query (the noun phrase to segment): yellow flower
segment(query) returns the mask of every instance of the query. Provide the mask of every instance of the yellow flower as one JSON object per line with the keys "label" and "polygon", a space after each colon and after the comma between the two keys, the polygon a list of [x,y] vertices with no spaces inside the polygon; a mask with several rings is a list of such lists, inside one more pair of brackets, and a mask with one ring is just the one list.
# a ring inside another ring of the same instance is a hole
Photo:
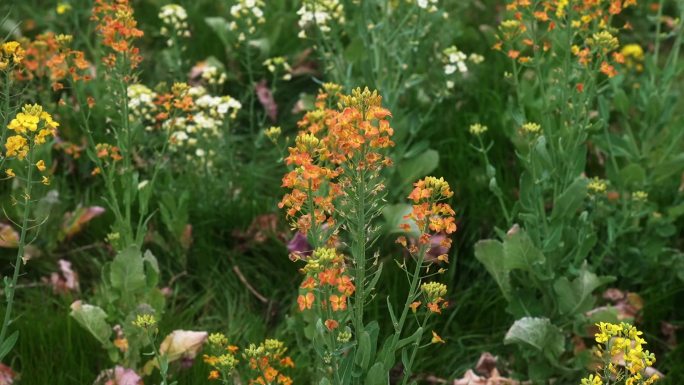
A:
{"label": "yellow flower", "polygon": [[146,328],[153,327],[156,325],[157,321],[155,317],[153,315],[149,314],[139,314],[138,316],[137,314],[135,321],[133,321],[133,325],[138,327],[141,328]]}
{"label": "yellow flower", "polygon": [[66,3],[58,3],[56,10],[57,14],[61,15],[66,13],[70,11],[72,8],[70,4]]}
{"label": "yellow flower", "polygon": [[538,133],[541,129],[541,126],[537,123],[532,122],[528,122],[522,125],[522,129],[525,133],[534,134]]}
{"label": "yellow flower", "polygon": [[591,374],[588,378],[583,378],[581,381],[581,385],[603,385],[603,382],[600,376]]}
{"label": "yellow flower", "polygon": [[10,157],[15,156],[20,160],[24,159],[28,153],[29,148],[27,139],[20,135],[15,135],[7,138],[6,145],[6,157]]}
{"label": "yellow flower", "polygon": [[588,190],[592,193],[597,194],[601,194],[606,192],[607,188],[607,183],[603,180],[597,177],[595,177],[589,182],[588,186]]}
{"label": "yellow flower", "polygon": [[16,176],[16,175],[13,170],[14,169],[9,168],[5,170],[6,174],[9,178],[12,178]]}
{"label": "yellow flower", "polygon": [[643,61],[644,57],[644,53],[643,49],[640,45],[636,44],[626,44],[621,50],[621,54],[626,58],[632,58],[638,61]]}
{"label": "yellow flower", "polygon": [[478,136],[484,133],[488,130],[488,127],[483,125],[479,123],[477,123],[470,125],[469,130],[469,132],[473,135]]}
{"label": "yellow flower", "polygon": [[432,331],[432,335],[433,335],[431,342],[433,344],[440,343],[444,344],[446,342],[434,331]]}
{"label": "yellow flower", "polygon": [[38,169],[38,170],[42,172],[45,171],[46,168],[45,163],[43,160],[39,160],[36,164],[36,166]]}
{"label": "yellow flower", "polygon": [[50,179],[48,177],[44,176],[43,175],[41,182],[43,184],[47,186],[50,185]]}

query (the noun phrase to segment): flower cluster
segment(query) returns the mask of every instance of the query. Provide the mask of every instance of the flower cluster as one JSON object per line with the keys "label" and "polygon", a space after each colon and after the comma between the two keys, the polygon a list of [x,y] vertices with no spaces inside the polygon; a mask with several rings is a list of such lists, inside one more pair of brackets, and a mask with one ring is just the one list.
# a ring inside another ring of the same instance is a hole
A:
{"label": "flower cluster", "polygon": [[[632,325],[625,323],[615,324],[602,322],[597,324],[599,331],[595,335],[595,339],[598,345],[596,353],[603,361],[597,372],[581,380],[581,385],[602,385],[604,380],[608,383],[616,383],[624,381],[625,385],[651,385],[660,378],[657,374],[647,376],[646,369],[655,363],[655,356],[643,347],[647,342],[640,336],[644,333],[639,331]],[[615,364],[619,360],[625,362],[619,366]]]}
{"label": "flower cluster", "polygon": [[419,7],[423,9],[427,9],[430,12],[436,12],[437,8],[438,0],[417,0],[416,3]]}
{"label": "flower cluster", "polygon": [[267,339],[259,345],[252,344],[245,350],[243,356],[249,362],[249,367],[255,375],[255,378],[251,379],[249,383],[262,384],[268,384],[293,385],[292,379],[283,373],[285,369],[294,367],[294,363],[290,357],[286,355],[287,349],[281,341],[274,339]]}
{"label": "flower cluster", "polygon": [[451,46],[443,50],[442,55],[442,60],[444,64],[444,74],[448,77],[447,84],[448,89],[454,88],[455,84],[454,80],[450,77],[458,72],[462,75],[468,72],[467,60],[474,64],[479,64],[484,61],[484,57],[478,54],[473,53],[469,56],[462,52],[455,46]]}
{"label": "flower cluster", "polygon": [[212,369],[211,370],[208,377],[210,380],[229,379],[239,362],[235,355],[239,350],[238,346],[230,345],[226,336],[221,333],[213,333],[209,335],[208,340],[209,349],[214,354],[204,354],[203,359]]}
{"label": "flower cluster", "polygon": [[265,23],[264,11],[265,3],[263,0],[239,0],[231,7],[230,12],[233,19],[230,24],[231,31],[238,32],[238,42],[242,42],[246,40],[247,36],[245,33],[252,35],[256,33],[257,25]]}
{"label": "flower cluster", "polygon": [[[294,226],[302,233],[306,234],[313,229],[316,233],[326,222],[331,228],[335,221],[333,217],[335,198],[345,199],[344,188],[351,185],[351,180],[357,173],[365,171],[369,175],[377,175],[383,167],[391,165],[391,160],[383,154],[386,149],[394,145],[391,139],[393,131],[387,119],[392,114],[386,109],[381,107],[381,98],[375,91],[356,89],[349,95],[341,95],[339,86],[332,84],[326,84],[318,95],[315,110],[307,113],[298,123],[300,131],[295,140],[295,146],[289,148],[289,155],[286,159],[286,164],[294,168],[284,176],[282,186],[292,190],[279,203],[279,208],[286,208],[288,217],[296,219]],[[371,190],[378,192],[384,190],[384,184],[376,182]]]}
{"label": "flower cluster", "polygon": [[[15,133],[8,137],[5,144],[5,158],[11,158],[13,157],[19,160],[24,160],[29,156],[29,152],[38,145],[44,144],[49,136],[54,136],[59,123],[53,120],[52,116],[43,110],[42,106],[36,104],[30,105],[28,104],[23,106],[22,111],[17,114],[10,122],[7,128]],[[47,169],[44,160],[38,160],[35,165],[39,172],[43,172]],[[6,174],[10,177],[14,177],[16,173],[11,169],[7,169]],[[42,176],[42,184],[49,185],[49,178],[46,176]]]}
{"label": "flower cluster", "polygon": [[207,152],[197,143],[215,140],[222,135],[227,119],[235,119],[242,106],[240,102],[230,96],[216,96],[209,94],[205,88],[201,86],[189,88],[188,96],[193,100],[187,115],[166,120],[162,125],[163,130],[170,131],[170,140],[171,148],[175,150],[186,147],[192,150],[195,156],[204,157]]}
{"label": "flower cluster", "polygon": [[264,61],[263,64],[272,74],[276,74],[278,72],[283,72],[282,79],[286,81],[291,80],[292,76],[292,69],[290,65],[284,57],[276,57],[270,58]]}
{"label": "flower cluster", "polygon": [[299,38],[307,38],[306,30],[311,27],[315,27],[324,34],[331,32],[331,22],[336,22],[343,25],[345,21],[344,8],[339,0],[305,0],[302,6],[297,13],[300,17],[298,22],[300,29]]}
{"label": "flower cluster", "polygon": [[74,81],[87,81],[91,79],[90,70],[90,63],[86,60],[82,51],[74,50],[69,47],[73,39],[72,35],[55,35],[52,31],[38,36],[33,40],[26,43],[25,56],[22,71],[17,71],[17,78],[21,80],[29,80],[46,78],[51,82],[53,90],[57,91],[64,87],[63,81],[70,77]]}
{"label": "flower cluster", "polygon": [[355,291],[355,286],[345,266],[344,257],[331,248],[317,248],[311,255],[302,271],[307,276],[300,286],[300,294],[297,300],[300,311],[309,310],[313,308],[325,318],[324,324],[328,330],[332,331],[338,328],[344,317],[337,313],[347,310],[347,300]]}
{"label": "flower cluster", "polygon": [[[405,236],[399,236],[395,242],[407,248],[411,255],[421,264],[427,262],[428,266],[436,262],[448,263],[448,252],[452,242],[448,235],[454,233],[457,228],[454,217],[455,213],[449,204],[440,202],[454,195],[447,182],[442,179],[429,176],[414,183],[414,188],[408,197],[413,203],[411,212],[403,218],[407,221],[400,225],[401,229],[407,233],[415,233],[417,228],[416,242],[412,241],[409,245]],[[438,272],[443,273],[444,269],[440,268]]]}
{"label": "flower cluster", "polygon": [[175,4],[169,4],[161,7],[158,17],[162,20],[163,26],[160,32],[163,36],[170,37],[167,41],[167,46],[171,47],[174,46],[176,39],[181,38],[186,38],[190,37],[190,32],[187,20],[187,12],[182,6]]}
{"label": "flower cluster", "polygon": [[[441,314],[441,310],[448,307],[448,302],[444,298],[447,293],[447,286],[441,283],[435,282],[430,282],[421,284],[421,292],[426,302],[426,308],[432,313]],[[415,301],[410,305],[413,312],[417,312],[417,308],[423,303],[420,301]]]}
{"label": "flower cluster", "polygon": [[[259,345],[251,344],[243,351],[242,356],[246,366],[245,370],[253,373],[253,377],[249,379],[248,384],[268,384],[293,385],[292,379],[283,372],[288,368],[294,368],[294,363],[290,357],[286,355],[287,349],[281,341],[274,339],[267,339]],[[214,333],[208,336],[209,349],[213,354],[205,354],[202,359],[212,368],[208,378],[212,380],[221,380],[224,384],[228,384],[241,362],[236,356],[239,350],[238,346],[230,345],[227,338],[222,333]]]}
{"label": "flower cluster", "polygon": [[636,0],[614,1],[604,0],[573,2],[572,7],[568,0],[549,0],[537,2],[526,0],[511,0],[506,7],[512,14],[512,18],[503,21],[499,27],[499,41],[495,44],[494,49],[505,49],[508,57],[522,64],[532,64],[533,58],[538,57],[540,52],[548,52],[552,47],[550,33],[557,29],[567,30],[572,38],[570,46],[561,49],[570,49],[577,58],[578,63],[584,67],[593,69],[592,63],[597,63],[596,68],[610,78],[618,74],[615,65],[624,63],[623,55],[615,51],[619,46],[618,38],[614,36],[615,29],[609,26],[612,17],[622,12],[623,9],[636,4]]}
{"label": "flower cluster", "polygon": [[220,71],[218,67],[210,65],[206,65],[203,69],[201,76],[202,80],[206,82],[207,84],[212,86],[217,85],[223,85],[227,79],[226,74],[222,71]]}
{"label": "flower cluster", "polygon": [[[157,94],[146,86],[141,84],[134,84],[127,87],[128,106],[130,113],[129,119],[132,121],[137,121],[147,123],[154,122],[157,108],[155,101],[157,97]],[[154,127],[151,125],[146,125],[146,129],[150,130]]]}
{"label": "flower cluster", "polygon": [[143,36],[144,32],[137,28],[137,22],[133,15],[133,9],[130,5],[128,0],[96,0],[92,12],[91,19],[98,22],[96,29],[102,39],[102,43],[113,51],[103,58],[104,63],[110,68],[115,67],[121,61],[120,65],[124,66],[128,66],[132,69],[136,68],[142,59],[139,53],[139,49],[133,45],[134,40]]}
{"label": "flower cluster", "polygon": [[18,65],[22,62],[24,58],[25,52],[20,43],[16,41],[9,41],[3,43],[0,47],[0,71],[3,71],[7,69],[11,69]]}

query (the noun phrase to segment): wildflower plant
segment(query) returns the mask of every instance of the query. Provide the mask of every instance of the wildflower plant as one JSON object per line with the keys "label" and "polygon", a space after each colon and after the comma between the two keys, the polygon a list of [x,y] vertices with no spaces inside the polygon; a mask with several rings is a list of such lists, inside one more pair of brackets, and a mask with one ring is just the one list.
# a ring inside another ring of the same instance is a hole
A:
{"label": "wildflower plant", "polygon": [[595,339],[598,345],[595,349],[595,353],[600,362],[596,372],[581,380],[581,385],[623,384],[628,385],[650,385],[661,379],[658,374],[648,374],[646,369],[652,366],[655,362],[655,355],[644,348],[646,341],[640,336],[644,334],[632,325],[625,323],[615,324],[602,322],[596,325],[599,330],[595,335]]}
{"label": "wildflower plant", "polygon": [[267,339],[258,345],[250,344],[240,352],[240,348],[229,343],[225,335],[221,333],[212,333],[208,339],[208,354],[204,354],[203,360],[211,368],[208,379],[218,381],[225,385],[244,383],[254,383],[268,385],[293,385],[293,380],[287,374],[289,370],[295,366],[293,361],[287,352],[287,348],[283,342],[276,339]]}
{"label": "wildflower plant", "polygon": [[[404,235],[397,241],[408,249],[411,258],[398,264],[408,275],[409,289],[404,306],[396,313],[387,299],[393,328],[379,345],[380,329],[377,321],[367,322],[364,317],[366,305],[373,296],[382,270],[377,254],[371,258],[369,248],[379,236],[379,227],[373,223],[382,210],[385,186],[383,171],[393,163],[385,154],[393,144],[392,137],[393,131],[388,120],[391,115],[381,104],[382,98],[375,91],[356,89],[349,95],[342,94],[340,85],[325,84],[317,96],[316,109],[307,113],[299,123],[300,131],[285,161],[292,169],[283,177],[283,186],[289,190],[280,203],[298,232],[305,234],[313,250],[310,256],[305,257],[304,278],[297,301],[299,309],[310,325],[308,335],[313,341],[321,384],[386,383],[397,354],[402,351],[404,366],[403,383],[408,383],[412,373],[411,368],[426,333],[430,316],[441,311],[446,305],[446,286],[425,280],[443,271],[434,267],[435,261],[425,257],[434,246],[433,237],[438,234],[452,234],[456,229],[452,209],[443,201],[453,195],[445,180],[431,177],[418,181],[409,197],[414,203],[403,230],[414,237],[416,243],[410,245]],[[409,318],[415,319],[416,331],[407,332]],[[438,246],[448,250],[451,241],[444,237]],[[442,263],[449,262],[445,254],[437,257]],[[301,259],[296,253],[292,259]]]}
{"label": "wildflower plant", "polygon": [[[3,171],[2,180],[16,181],[20,184],[22,191],[21,196],[12,196],[12,205],[18,207],[20,211],[18,222],[12,222],[21,230],[17,242],[17,252],[11,277],[4,277],[4,287],[6,302],[6,306],[0,331],[0,360],[7,356],[14,346],[19,336],[18,331],[9,334],[17,284],[21,268],[27,261],[25,257],[26,246],[33,242],[29,238],[29,232],[35,233],[40,225],[45,218],[31,218],[32,211],[38,203],[36,185],[50,185],[50,179],[46,163],[41,157],[41,147],[47,147],[46,143],[54,136],[59,125],[46,110],[37,104],[26,104],[3,129],[3,145],[4,149],[0,159],[0,167]],[[11,61],[4,70],[19,65],[22,60],[18,46],[6,43],[3,46],[3,52],[12,54],[6,58]],[[4,110],[3,113],[6,117],[10,110]],[[9,83],[9,77],[4,79]]]}
{"label": "wildflower plant", "polygon": [[[519,199],[512,206],[499,186],[494,167],[489,163],[485,135],[475,132],[478,141],[477,150],[486,162],[490,191],[497,196],[510,230],[506,233],[499,231],[501,240],[484,240],[475,245],[475,254],[496,281],[509,304],[507,309],[517,320],[509,330],[505,341],[522,347],[528,353],[527,372],[532,379],[540,381],[556,376],[570,375],[577,362],[563,357],[566,348],[565,339],[572,331],[569,325],[587,323],[585,314],[595,301],[591,293],[614,278],[597,276],[588,262],[600,241],[591,209],[595,197],[605,193],[606,184],[599,179],[590,180],[585,177],[588,141],[592,133],[605,129],[607,122],[593,114],[612,79],[616,77],[621,63],[619,36],[624,27],[613,27],[615,16],[635,5],[635,1],[600,1],[586,2],[513,0],[508,3],[506,17],[499,25],[495,49],[505,54],[513,72],[506,73],[515,94],[515,102],[510,109],[510,127],[505,131],[516,147],[522,171],[519,182]],[[541,332],[533,335],[526,332],[534,328]]]}

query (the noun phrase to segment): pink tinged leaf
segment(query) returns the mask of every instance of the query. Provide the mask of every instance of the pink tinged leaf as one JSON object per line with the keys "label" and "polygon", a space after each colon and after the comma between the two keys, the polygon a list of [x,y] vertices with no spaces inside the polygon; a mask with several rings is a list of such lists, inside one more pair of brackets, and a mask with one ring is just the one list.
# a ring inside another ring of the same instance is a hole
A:
{"label": "pink tinged leaf", "polygon": [[62,226],[62,231],[65,235],[67,239],[72,237],[81,231],[84,225],[93,219],[101,215],[105,212],[105,208],[98,206],[93,206],[89,207],[79,207],[73,212],[65,214]]}
{"label": "pink tinged leaf", "polygon": [[255,85],[255,90],[258,99],[264,108],[267,114],[271,121],[276,122],[277,118],[278,111],[278,107],[275,101],[272,92],[268,87],[265,78]]}
{"label": "pink tinged leaf", "polygon": [[116,385],[138,385],[142,384],[142,378],[134,370],[126,368],[120,366],[116,366],[114,370],[114,379]]}
{"label": "pink tinged leaf", "polygon": [[71,292],[79,291],[80,289],[78,274],[72,270],[70,262],[62,259],[58,261],[60,271],[51,273],[49,281],[54,293],[64,294]]}
{"label": "pink tinged leaf", "polygon": [[11,385],[14,383],[14,379],[16,375],[16,374],[10,367],[5,365],[5,364],[0,363],[0,385]]}
{"label": "pink tinged leaf", "polygon": [[0,223],[0,247],[5,248],[17,248],[19,243],[19,236],[18,232],[13,229],[9,224]]}
{"label": "pink tinged leaf", "polygon": [[185,250],[189,250],[193,242],[193,238],[192,234],[193,228],[191,224],[186,224],[181,235],[180,239],[180,243],[181,247]]}
{"label": "pink tinged leaf", "polygon": [[165,354],[170,363],[182,358],[191,359],[195,358],[207,338],[207,332],[199,331],[195,331],[175,330],[164,339],[161,344],[159,350],[159,354]]}

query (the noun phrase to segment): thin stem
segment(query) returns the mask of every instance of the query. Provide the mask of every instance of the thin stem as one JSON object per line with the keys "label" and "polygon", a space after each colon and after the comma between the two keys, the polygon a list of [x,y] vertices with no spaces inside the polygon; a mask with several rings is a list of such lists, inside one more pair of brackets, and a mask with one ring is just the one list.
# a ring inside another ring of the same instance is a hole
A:
{"label": "thin stem", "polygon": [[[22,221],[22,225],[17,254],[15,261],[13,276],[11,283],[6,287],[7,302],[7,306],[4,317],[2,328],[0,332],[0,346],[4,344],[9,325],[11,321],[11,316],[16,288],[21,266],[28,226],[28,222],[31,206],[32,177],[33,167],[33,148],[28,154],[28,168],[27,185],[25,193],[24,211]],[[0,359],[5,358],[0,356]]]}

